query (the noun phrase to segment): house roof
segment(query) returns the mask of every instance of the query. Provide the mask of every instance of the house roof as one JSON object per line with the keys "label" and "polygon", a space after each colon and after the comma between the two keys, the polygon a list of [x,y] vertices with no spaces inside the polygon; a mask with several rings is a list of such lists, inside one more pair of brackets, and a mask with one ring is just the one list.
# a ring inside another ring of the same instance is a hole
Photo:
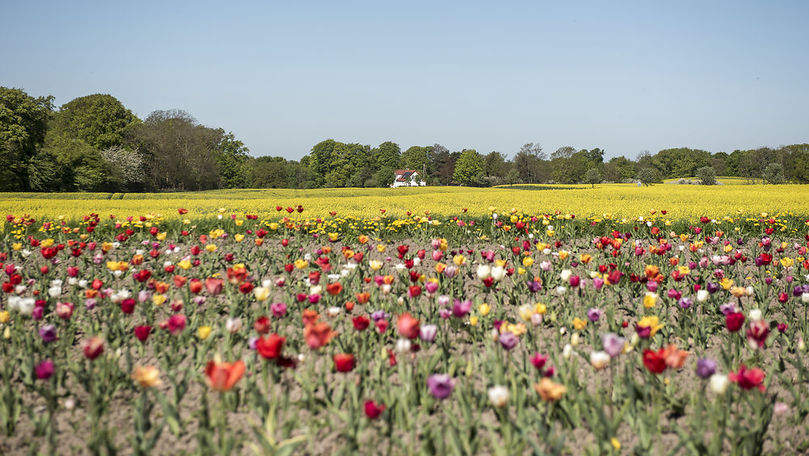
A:
{"label": "house roof", "polygon": [[397,170],[396,173],[396,181],[400,182],[404,182],[411,178],[416,172],[417,171],[411,170]]}

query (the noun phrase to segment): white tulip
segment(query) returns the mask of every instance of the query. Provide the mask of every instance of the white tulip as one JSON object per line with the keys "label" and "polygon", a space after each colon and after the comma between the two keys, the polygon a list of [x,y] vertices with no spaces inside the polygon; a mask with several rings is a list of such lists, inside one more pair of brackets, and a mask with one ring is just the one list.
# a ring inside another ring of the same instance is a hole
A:
{"label": "white tulip", "polygon": [[593,367],[598,370],[605,368],[609,364],[610,360],[609,354],[603,351],[594,351],[590,353],[590,362]]}
{"label": "white tulip", "polygon": [[727,375],[719,374],[715,374],[710,377],[710,387],[713,392],[717,394],[723,394],[727,389],[730,383]]}
{"label": "white tulip", "polygon": [[488,395],[490,403],[494,406],[499,408],[504,406],[507,404],[509,397],[509,390],[505,386],[497,385],[488,389]]}
{"label": "white tulip", "polygon": [[488,278],[491,274],[491,268],[487,265],[478,265],[476,273],[478,278],[482,280]]}

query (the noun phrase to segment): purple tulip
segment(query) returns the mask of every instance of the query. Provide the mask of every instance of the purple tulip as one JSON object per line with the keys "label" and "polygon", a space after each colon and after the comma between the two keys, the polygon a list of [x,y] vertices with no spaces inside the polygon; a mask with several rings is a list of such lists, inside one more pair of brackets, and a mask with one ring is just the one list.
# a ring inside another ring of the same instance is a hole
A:
{"label": "purple tulip", "polygon": [[48,360],[43,361],[36,366],[35,367],[35,373],[37,378],[40,379],[45,380],[49,378],[53,375],[55,369],[54,364],[52,360],[48,359]]}
{"label": "purple tulip", "polygon": [[731,313],[733,313],[736,311],[735,304],[731,302],[728,303],[720,305],[720,311],[726,316]]}
{"label": "purple tulip", "polygon": [[542,289],[542,285],[538,282],[533,280],[528,282],[528,288],[530,292],[535,293]]}
{"label": "purple tulip", "polygon": [[434,374],[427,378],[427,385],[432,396],[438,399],[443,400],[450,396],[453,390],[455,383],[454,379],[447,374]]}
{"label": "purple tulip", "polygon": [[587,311],[587,315],[588,319],[592,322],[597,322],[600,318],[603,312],[600,309],[596,308],[591,308]]}
{"label": "purple tulip", "polygon": [[718,285],[712,282],[708,282],[706,288],[708,292],[712,294],[718,291],[719,287]]}
{"label": "purple tulip", "polygon": [[697,375],[701,378],[708,378],[712,376],[716,372],[717,364],[715,360],[704,358],[698,360],[696,370]]}
{"label": "purple tulip", "polygon": [[387,318],[387,315],[384,310],[380,310],[376,311],[371,314],[371,318],[375,321],[377,321],[382,320]]}
{"label": "purple tulip", "polygon": [[254,336],[248,339],[248,346],[251,350],[255,350],[257,345],[258,337]]}
{"label": "purple tulip", "polygon": [[444,308],[443,308],[439,310],[439,314],[440,318],[444,319],[448,319],[452,314],[452,311],[448,309]]}
{"label": "purple tulip", "polygon": [[693,304],[693,300],[687,297],[683,297],[678,300],[678,302],[679,306],[683,309],[687,309],[691,307]]}
{"label": "purple tulip", "polygon": [[517,336],[511,332],[506,332],[501,334],[499,338],[499,342],[504,349],[509,350],[513,349],[517,344],[519,340]]}
{"label": "purple tulip", "polygon": [[43,326],[39,330],[39,334],[42,339],[45,343],[49,343],[57,340],[57,334],[55,326],[51,324]]}
{"label": "purple tulip", "polygon": [[619,355],[623,350],[625,343],[625,338],[621,337],[616,334],[612,333],[607,333],[602,336],[602,343],[604,350],[609,356],[613,358]]}

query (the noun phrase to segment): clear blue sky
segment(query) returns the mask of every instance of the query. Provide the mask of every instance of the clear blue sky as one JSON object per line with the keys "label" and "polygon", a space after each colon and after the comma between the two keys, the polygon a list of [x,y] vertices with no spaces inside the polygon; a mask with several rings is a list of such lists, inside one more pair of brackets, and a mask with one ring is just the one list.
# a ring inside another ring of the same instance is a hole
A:
{"label": "clear blue sky", "polygon": [[496,150],[512,156],[524,142],[540,142],[548,153],[565,144],[580,148],[603,147],[608,157],[683,145],[717,152],[809,141],[809,1],[551,2],[328,1],[244,2],[168,1],[159,2],[23,1],[0,0],[0,85],[24,88],[30,95],[55,95],[57,105],[90,93],[111,93],[142,118],[155,109],[186,109],[203,124],[233,131],[257,155],[279,155],[296,160],[325,138],[375,145],[390,139],[404,147],[440,143],[453,150],[472,147],[483,153]]}

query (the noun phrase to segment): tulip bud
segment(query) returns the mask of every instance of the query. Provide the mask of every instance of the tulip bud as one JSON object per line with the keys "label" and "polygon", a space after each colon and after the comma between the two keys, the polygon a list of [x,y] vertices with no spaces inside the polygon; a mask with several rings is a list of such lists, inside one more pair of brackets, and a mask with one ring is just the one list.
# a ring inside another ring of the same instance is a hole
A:
{"label": "tulip bud", "polygon": [[727,375],[719,374],[715,374],[711,376],[709,381],[711,390],[717,394],[724,394],[728,387],[730,382]]}

